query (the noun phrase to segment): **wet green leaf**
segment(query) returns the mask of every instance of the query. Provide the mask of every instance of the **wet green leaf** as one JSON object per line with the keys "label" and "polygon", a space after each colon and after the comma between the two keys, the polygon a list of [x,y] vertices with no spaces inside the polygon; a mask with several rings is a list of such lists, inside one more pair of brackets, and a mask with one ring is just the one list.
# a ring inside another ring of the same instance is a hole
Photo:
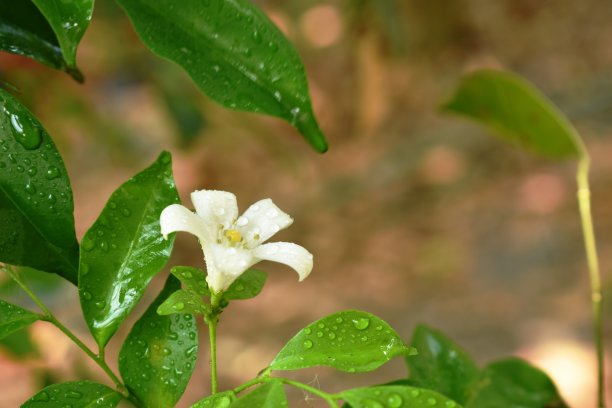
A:
{"label": "wet green leaf", "polygon": [[544,372],[522,360],[517,358],[510,358],[492,363],[485,367],[474,386],[469,400],[465,408],[506,408],[510,407],[533,408],[567,408],[559,394],[556,387],[552,381]]}
{"label": "wet green leaf", "polygon": [[418,325],[414,333],[411,344],[418,351],[418,355],[406,358],[406,362],[410,370],[410,380],[417,386],[434,390],[453,399],[458,402],[465,403],[468,395],[470,385],[475,381],[478,375],[478,369],[476,365],[466,352],[441,333],[424,325]]}
{"label": "wet green leaf", "polygon": [[1,339],[15,332],[28,326],[39,319],[38,315],[13,304],[0,300],[0,339]]}
{"label": "wet green leaf", "polygon": [[394,385],[396,386],[381,386],[358,388],[344,391],[339,395],[353,408],[402,408],[406,407],[415,408],[430,408],[434,407],[445,408],[462,408],[458,403],[434,391],[415,387]]}
{"label": "wet green leaf", "polygon": [[289,406],[287,400],[283,384],[279,381],[275,381],[273,380],[258,387],[254,390],[242,396],[232,403],[230,407],[233,408],[251,408],[255,407],[260,408],[280,408]]}
{"label": "wet green leaf", "polygon": [[375,316],[366,312],[348,310],[332,314],[309,325],[303,329],[287,343],[271,363],[270,368],[274,370],[291,370],[317,366],[327,366],[348,372],[361,372],[372,371],[397,356],[406,356],[415,354],[415,349],[403,343],[399,336],[387,323]]}
{"label": "wet green leaf", "polygon": [[578,158],[585,157],[587,153],[577,132],[562,113],[542,94],[532,85],[517,75],[501,71],[483,70],[469,74],[464,78],[450,101],[443,106],[443,110],[464,115],[490,127],[511,143],[522,146],[542,155],[555,158]]}
{"label": "wet green leaf", "polygon": [[173,293],[158,307],[157,312],[160,315],[167,315],[188,313],[193,314],[206,314],[209,307],[202,299],[201,297],[191,291],[180,289]]}
{"label": "wet green leaf", "polygon": [[152,165],[136,175],[121,186],[113,193],[98,219],[86,233],[82,241],[79,274],[79,294],[84,315],[91,332],[102,349],[140,299],[149,282],[168,260],[174,239],[164,240],[160,232],[159,215],[165,207],[179,201],[172,174],[171,155],[164,151]]}
{"label": "wet green leaf", "polygon": [[236,397],[234,393],[230,391],[226,391],[209,396],[195,403],[191,408],[228,408],[231,404],[231,402],[235,401]]}
{"label": "wet green leaf", "polygon": [[197,268],[186,266],[176,266],[171,269],[171,273],[180,280],[186,289],[201,297],[210,297],[210,292],[205,278],[206,274],[203,270]]}
{"label": "wet green leaf", "polygon": [[180,398],[184,391],[194,370],[197,357],[198,345],[197,328],[194,317],[190,314],[179,314],[171,316],[161,316],[157,314],[157,309],[164,299],[180,287],[179,281],[174,277],[170,275],[163,290],[133,327],[120,351],[119,358],[119,370],[126,384],[130,390],[142,403],[143,408],[162,408],[173,407]]}
{"label": "wet green leaf", "polygon": [[64,408],[68,407],[75,408],[113,408],[117,406],[121,399],[121,395],[107,386],[89,381],[77,381],[75,382],[68,382],[52,385],[43,389],[23,404],[20,408]]}
{"label": "wet green leaf", "polygon": [[179,7],[174,0],[116,0],[126,12],[144,43],[154,52],[175,62],[185,69],[197,85],[210,97],[224,106],[234,109],[271,115],[285,119],[298,129],[310,144],[320,152],[327,150],[327,144],[314,116],[310,100],[305,72],[299,56],[291,44],[265,15],[249,0],[183,0]]}
{"label": "wet green leaf", "polygon": [[76,69],[76,51],[79,43],[89,25],[92,16],[94,4],[94,0],[32,0],[46,19],[55,33],[60,46],[62,50],[67,67],[73,70]]}
{"label": "wet green leaf", "polygon": [[28,0],[0,0],[0,50],[28,57],[57,69],[64,69],[65,65],[58,41],[50,25],[34,4]]}
{"label": "wet green leaf", "polygon": [[72,189],[64,164],[52,140],[32,113],[9,94],[0,89],[0,231],[0,261],[9,264],[29,267],[57,274],[76,284],[79,252],[74,226]]}
{"label": "wet green leaf", "polygon": [[267,274],[262,271],[251,269],[249,269],[236,279],[228,289],[227,291],[223,293],[223,298],[227,300],[240,300],[249,299],[257,296],[262,290],[267,278]]}

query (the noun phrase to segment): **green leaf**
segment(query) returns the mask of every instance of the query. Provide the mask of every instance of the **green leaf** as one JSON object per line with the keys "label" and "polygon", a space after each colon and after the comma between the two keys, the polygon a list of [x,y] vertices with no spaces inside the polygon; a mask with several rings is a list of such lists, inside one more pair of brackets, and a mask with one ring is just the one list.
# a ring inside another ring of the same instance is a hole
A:
{"label": "green leaf", "polygon": [[130,390],[142,403],[144,408],[162,408],[173,407],[180,398],[184,391],[194,370],[197,357],[198,344],[197,327],[193,316],[189,314],[168,316],[159,316],[156,309],[168,295],[180,287],[179,281],[171,275],[162,291],[139,320],[135,324],[129,334],[119,354],[119,370],[126,384]]}
{"label": "green leaf", "polygon": [[274,408],[287,407],[288,403],[282,382],[278,380],[273,380],[258,387],[249,393],[239,398],[231,404],[230,408],[251,408],[255,407],[260,408]]}
{"label": "green leaf", "polygon": [[0,229],[0,261],[9,264],[29,267],[57,274],[76,284],[77,277],[79,250],[74,227],[72,190],[64,164],[52,140],[32,113],[9,94],[0,89]]}
{"label": "green leaf", "polygon": [[531,408],[567,408],[551,379],[542,371],[522,360],[517,358],[509,358],[492,363],[485,367],[473,388],[471,397],[466,405],[466,408],[506,408],[510,407]]}
{"label": "green leaf", "polygon": [[172,174],[171,155],[164,151],[152,165],[136,175],[121,186],[113,193],[99,217],[83,238],[79,272],[79,292],[81,304],[86,321],[99,346],[103,348],[139,300],[151,279],[157,274],[167,261],[170,255],[174,239],[164,240],[160,232],[159,215],[165,207],[179,201]]}
{"label": "green leaf", "polygon": [[210,292],[205,278],[206,274],[203,270],[197,268],[186,266],[174,266],[171,270],[172,274],[179,279],[186,289],[201,297],[210,297]]}
{"label": "green leaf", "polygon": [[31,0],[46,18],[57,37],[57,39],[62,50],[66,64],[71,69],[76,69],[76,51],[79,43],[89,25],[92,16],[94,4],[94,0]]}
{"label": "green leaf", "polygon": [[231,402],[236,400],[235,394],[231,391],[223,392],[211,395],[195,403],[191,408],[226,408],[230,406]]}
{"label": "green leaf", "polygon": [[33,340],[30,330],[24,329],[13,333],[4,338],[0,339],[0,349],[4,348],[13,356],[19,359],[34,358],[40,358],[41,354],[37,344]]}
{"label": "green leaf", "polygon": [[128,15],[141,39],[153,52],[175,62],[185,69],[197,85],[210,97],[225,107],[276,116],[286,120],[296,127],[313,147],[320,152],[327,151],[327,143],[315,119],[311,105],[306,77],[300,58],[291,44],[265,15],[249,0],[183,0],[178,8],[174,0],[116,0]]}
{"label": "green leaf", "polygon": [[407,346],[393,329],[385,322],[377,317],[366,312],[348,310],[332,314],[309,325],[303,329],[288,342],[271,363],[270,368],[274,370],[291,370],[319,366],[327,366],[348,372],[361,372],[372,371],[397,356],[406,356],[416,354],[414,348]]}
{"label": "green leaf", "polygon": [[89,381],[78,381],[74,382],[68,382],[52,385],[45,388],[36,394],[22,405],[21,408],[63,408],[67,407],[76,408],[113,408],[117,406],[121,399],[121,395],[107,386]]}
{"label": "green leaf", "polygon": [[434,407],[447,408],[462,408],[458,403],[434,391],[408,386],[401,386],[379,386],[359,388],[344,391],[339,395],[353,408],[398,408],[402,407],[419,408],[430,408]]}
{"label": "green leaf", "polygon": [[490,127],[511,143],[523,146],[537,153],[554,158],[581,158],[588,155],[577,132],[562,113],[542,94],[533,86],[517,75],[502,71],[482,70],[469,74],[464,78],[450,101],[443,106],[443,110],[464,115]]}
{"label": "green leaf", "polygon": [[205,303],[203,301],[201,297],[190,291],[181,289],[171,294],[158,308],[156,312],[160,315],[167,315],[188,313],[193,314],[200,314],[204,315],[207,313],[209,306]]}
{"label": "green leaf", "polygon": [[27,0],[16,1],[12,0],[0,0],[0,50],[32,58],[48,66],[58,69],[64,69],[65,65],[58,41],[51,27],[45,18],[31,1]]}
{"label": "green leaf", "polygon": [[478,375],[478,369],[476,365],[466,352],[441,333],[424,325],[419,325],[414,332],[411,345],[418,350],[418,355],[406,358],[406,362],[410,370],[410,380],[417,386],[434,390],[453,399],[458,402],[463,403],[467,400],[470,385],[475,381]]}
{"label": "green leaf", "polygon": [[267,274],[262,271],[251,269],[249,269],[237,278],[223,295],[224,300],[240,300],[249,299],[257,296],[262,290],[267,278]]}
{"label": "green leaf", "polygon": [[1,339],[15,332],[28,326],[34,322],[40,319],[38,315],[13,304],[0,300],[0,339]]}

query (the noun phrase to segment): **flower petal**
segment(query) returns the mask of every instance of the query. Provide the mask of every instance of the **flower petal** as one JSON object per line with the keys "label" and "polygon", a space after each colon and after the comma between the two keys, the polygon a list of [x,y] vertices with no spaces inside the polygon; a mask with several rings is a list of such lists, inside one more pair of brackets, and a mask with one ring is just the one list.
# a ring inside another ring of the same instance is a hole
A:
{"label": "flower petal", "polygon": [[213,292],[217,293],[221,291],[225,291],[234,281],[238,277],[259,260],[253,256],[250,250],[241,249],[218,244],[203,246],[204,253],[207,269],[207,275],[206,280]]}
{"label": "flower petal", "polygon": [[301,246],[293,243],[281,242],[262,244],[252,251],[254,256],[260,260],[266,260],[285,264],[294,269],[298,273],[300,282],[309,275],[313,267],[313,255]]}
{"label": "flower petal", "polygon": [[248,248],[253,248],[270,238],[276,233],[292,224],[293,220],[290,216],[282,211],[273,203],[271,199],[263,199],[250,206],[245,212],[236,222],[237,227],[245,241]]}
{"label": "flower petal", "polygon": [[212,190],[200,190],[192,192],[191,199],[197,213],[204,221],[210,223],[215,226],[222,225],[227,230],[238,216],[237,200],[235,195],[229,192]]}
{"label": "flower petal", "polygon": [[164,209],[160,215],[160,222],[161,232],[165,239],[167,238],[168,234],[179,231],[189,232],[190,233],[197,236],[201,242],[209,242],[213,237],[213,233],[203,221],[200,217],[185,207],[179,204],[172,204]]}

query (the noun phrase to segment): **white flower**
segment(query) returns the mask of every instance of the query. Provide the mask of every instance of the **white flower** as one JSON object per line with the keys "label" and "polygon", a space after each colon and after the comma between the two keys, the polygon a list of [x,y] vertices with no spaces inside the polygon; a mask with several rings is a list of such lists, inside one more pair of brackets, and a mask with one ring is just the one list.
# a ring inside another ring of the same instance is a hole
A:
{"label": "white flower", "polygon": [[280,230],[289,226],[293,221],[291,217],[282,211],[269,199],[259,201],[249,207],[242,216],[238,217],[238,209],[235,195],[225,191],[200,190],[192,193],[191,197],[196,213],[179,204],[170,205],[163,210],[160,216],[161,232],[165,238],[171,233],[178,231],[188,232],[198,237],[203,250],[206,264],[208,285],[215,294],[226,290],[242,273],[255,264],[263,260],[267,260],[286,264],[298,273],[300,281],[308,276],[313,266],[313,257],[306,249],[293,243],[282,242],[262,244]]}

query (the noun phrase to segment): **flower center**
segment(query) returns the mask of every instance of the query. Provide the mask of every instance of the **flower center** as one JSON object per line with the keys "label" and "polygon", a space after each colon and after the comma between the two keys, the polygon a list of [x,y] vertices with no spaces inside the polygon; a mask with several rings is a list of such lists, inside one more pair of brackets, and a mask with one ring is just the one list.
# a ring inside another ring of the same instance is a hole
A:
{"label": "flower center", "polygon": [[231,244],[235,244],[239,243],[242,239],[242,237],[241,233],[237,230],[231,229],[229,229],[224,231],[225,236]]}

